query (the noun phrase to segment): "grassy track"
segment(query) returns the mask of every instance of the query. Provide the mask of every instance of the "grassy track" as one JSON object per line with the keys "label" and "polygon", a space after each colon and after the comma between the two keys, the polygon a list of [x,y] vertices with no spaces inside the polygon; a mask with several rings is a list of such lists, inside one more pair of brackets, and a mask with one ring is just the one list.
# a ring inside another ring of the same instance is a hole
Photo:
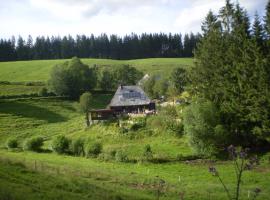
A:
{"label": "grassy track", "polygon": [[[35,60],[33,61],[28,61],[6,62],[0,62],[0,81],[22,82],[33,81],[42,81],[44,82],[48,80],[50,71],[52,67],[56,64],[62,63],[67,60]],[[143,59],[123,61],[124,60],[99,59],[82,59],[83,62],[91,66],[96,65],[100,67],[111,67],[120,65],[124,64],[128,64],[135,67],[144,72],[152,74],[155,73],[165,73],[165,75],[168,75],[170,71],[174,68],[178,66],[184,67],[193,66],[193,59],[189,58],[151,58],[149,59]]]}

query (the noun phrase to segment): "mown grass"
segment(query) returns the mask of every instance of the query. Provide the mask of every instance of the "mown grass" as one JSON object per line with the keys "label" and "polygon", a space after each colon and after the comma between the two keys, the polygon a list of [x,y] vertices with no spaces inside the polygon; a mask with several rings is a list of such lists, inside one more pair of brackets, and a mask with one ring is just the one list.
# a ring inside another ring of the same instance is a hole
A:
{"label": "mown grass", "polygon": [[[49,78],[50,73],[51,69],[55,64],[59,64],[64,62],[68,60],[62,59],[64,60],[40,60],[28,61],[6,62],[0,62],[0,80],[3,81],[20,82],[37,81],[41,81],[46,82]],[[148,58],[150,59],[126,60],[122,60],[100,59],[82,59],[83,62],[91,66],[95,65],[102,68],[107,67],[113,67],[125,64],[128,64],[137,68],[145,73],[154,74],[161,73],[168,76],[172,69],[176,67],[188,67],[193,65],[193,58]]]}

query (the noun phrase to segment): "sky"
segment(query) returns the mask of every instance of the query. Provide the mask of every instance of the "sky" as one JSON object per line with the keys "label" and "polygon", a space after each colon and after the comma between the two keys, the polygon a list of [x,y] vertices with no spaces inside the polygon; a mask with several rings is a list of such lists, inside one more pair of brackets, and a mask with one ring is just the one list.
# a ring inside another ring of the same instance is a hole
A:
{"label": "sky", "polygon": [[[210,9],[216,13],[225,4],[225,0],[0,0],[0,38],[10,38],[12,35],[16,36],[20,35],[25,38],[30,34],[34,37],[39,36],[63,36],[69,34],[73,36],[80,34],[90,35],[92,33],[97,35],[102,33],[124,35],[132,32],[140,34],[145,32],[150,33],[159,32],[170,33],[179,33],[200,32],[202,21]],[[262,18],[268,0],[238,0],[241,5],[246,8],[250,17],[254,16],[256,10]]]}

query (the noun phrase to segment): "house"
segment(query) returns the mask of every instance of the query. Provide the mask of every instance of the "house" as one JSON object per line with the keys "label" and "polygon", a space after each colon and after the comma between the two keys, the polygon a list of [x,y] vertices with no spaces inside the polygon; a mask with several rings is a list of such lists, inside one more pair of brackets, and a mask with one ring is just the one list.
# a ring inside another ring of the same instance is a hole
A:
{"label": "house", "polygon": [[141,87],[136,85],[128,86],[124,86],[120,85],[114,95],[110,103],[106,109],[91,110],[90,113],[90,120],[103,120],[107,119],[112,118],[126,114],[131,114],[151,113],[155,112],[155,103],[150,100]]}
{"label": "house", "polygon": [[115,112],[113,113],[141,113],[146,111],[147,110],[155,110],[155,103],[151,101],[142,89],[141,87],[136,85],[132,86],[121,86],[123,85],[119,86],[116,92],[109,105],[109,108]]}

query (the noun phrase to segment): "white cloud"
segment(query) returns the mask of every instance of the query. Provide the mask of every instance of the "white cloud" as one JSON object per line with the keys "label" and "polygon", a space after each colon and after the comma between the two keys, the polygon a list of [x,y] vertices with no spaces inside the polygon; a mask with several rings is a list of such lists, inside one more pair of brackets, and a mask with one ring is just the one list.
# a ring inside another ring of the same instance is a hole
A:
{"label": "white cloud", "polygon": [[[198,32],[201,30],[201,26],[200,26],[203,20],[209,11],[210,10],[217,14],[221,7],[225,5],[225,1],[221,0],[194,0],[187,6],[189,7],[184,8],[176,18],[173,25],[174,27],[179,29],[183,32],[188,32],[192,31],[194,32]],[[248,10],[250,16],[254,16],[255,10],[262,11],[262,7],[266,5],[267,1],[268,0],[239,0],[240,5],[244,7],[244,8]],[[262,13],[259,14],[263,15]]]}
{"label": "white cloud", "polygon": [[[210,9],[216,12],[224,5],[225,0],[194,0],[190,1],[182,0],[13,0],[5,1],[0,0],[0,20],[1,28],[0,37],[8,37],[20,34],[25,37],[31,33],[34,37],[40,35],[51,35],[84,34],[88,35],[92,33],[96,34],[105,33],[111,34],[114,33],[122,35],[134,32],[138,33],[147,32],[181,32],[183,33],[192,31],[195,32],[200,31],[201,23]],[[240,4],[248,9],[250,15],[253,15],[256,9],[262,12],[268,0],[239,0]]]}

